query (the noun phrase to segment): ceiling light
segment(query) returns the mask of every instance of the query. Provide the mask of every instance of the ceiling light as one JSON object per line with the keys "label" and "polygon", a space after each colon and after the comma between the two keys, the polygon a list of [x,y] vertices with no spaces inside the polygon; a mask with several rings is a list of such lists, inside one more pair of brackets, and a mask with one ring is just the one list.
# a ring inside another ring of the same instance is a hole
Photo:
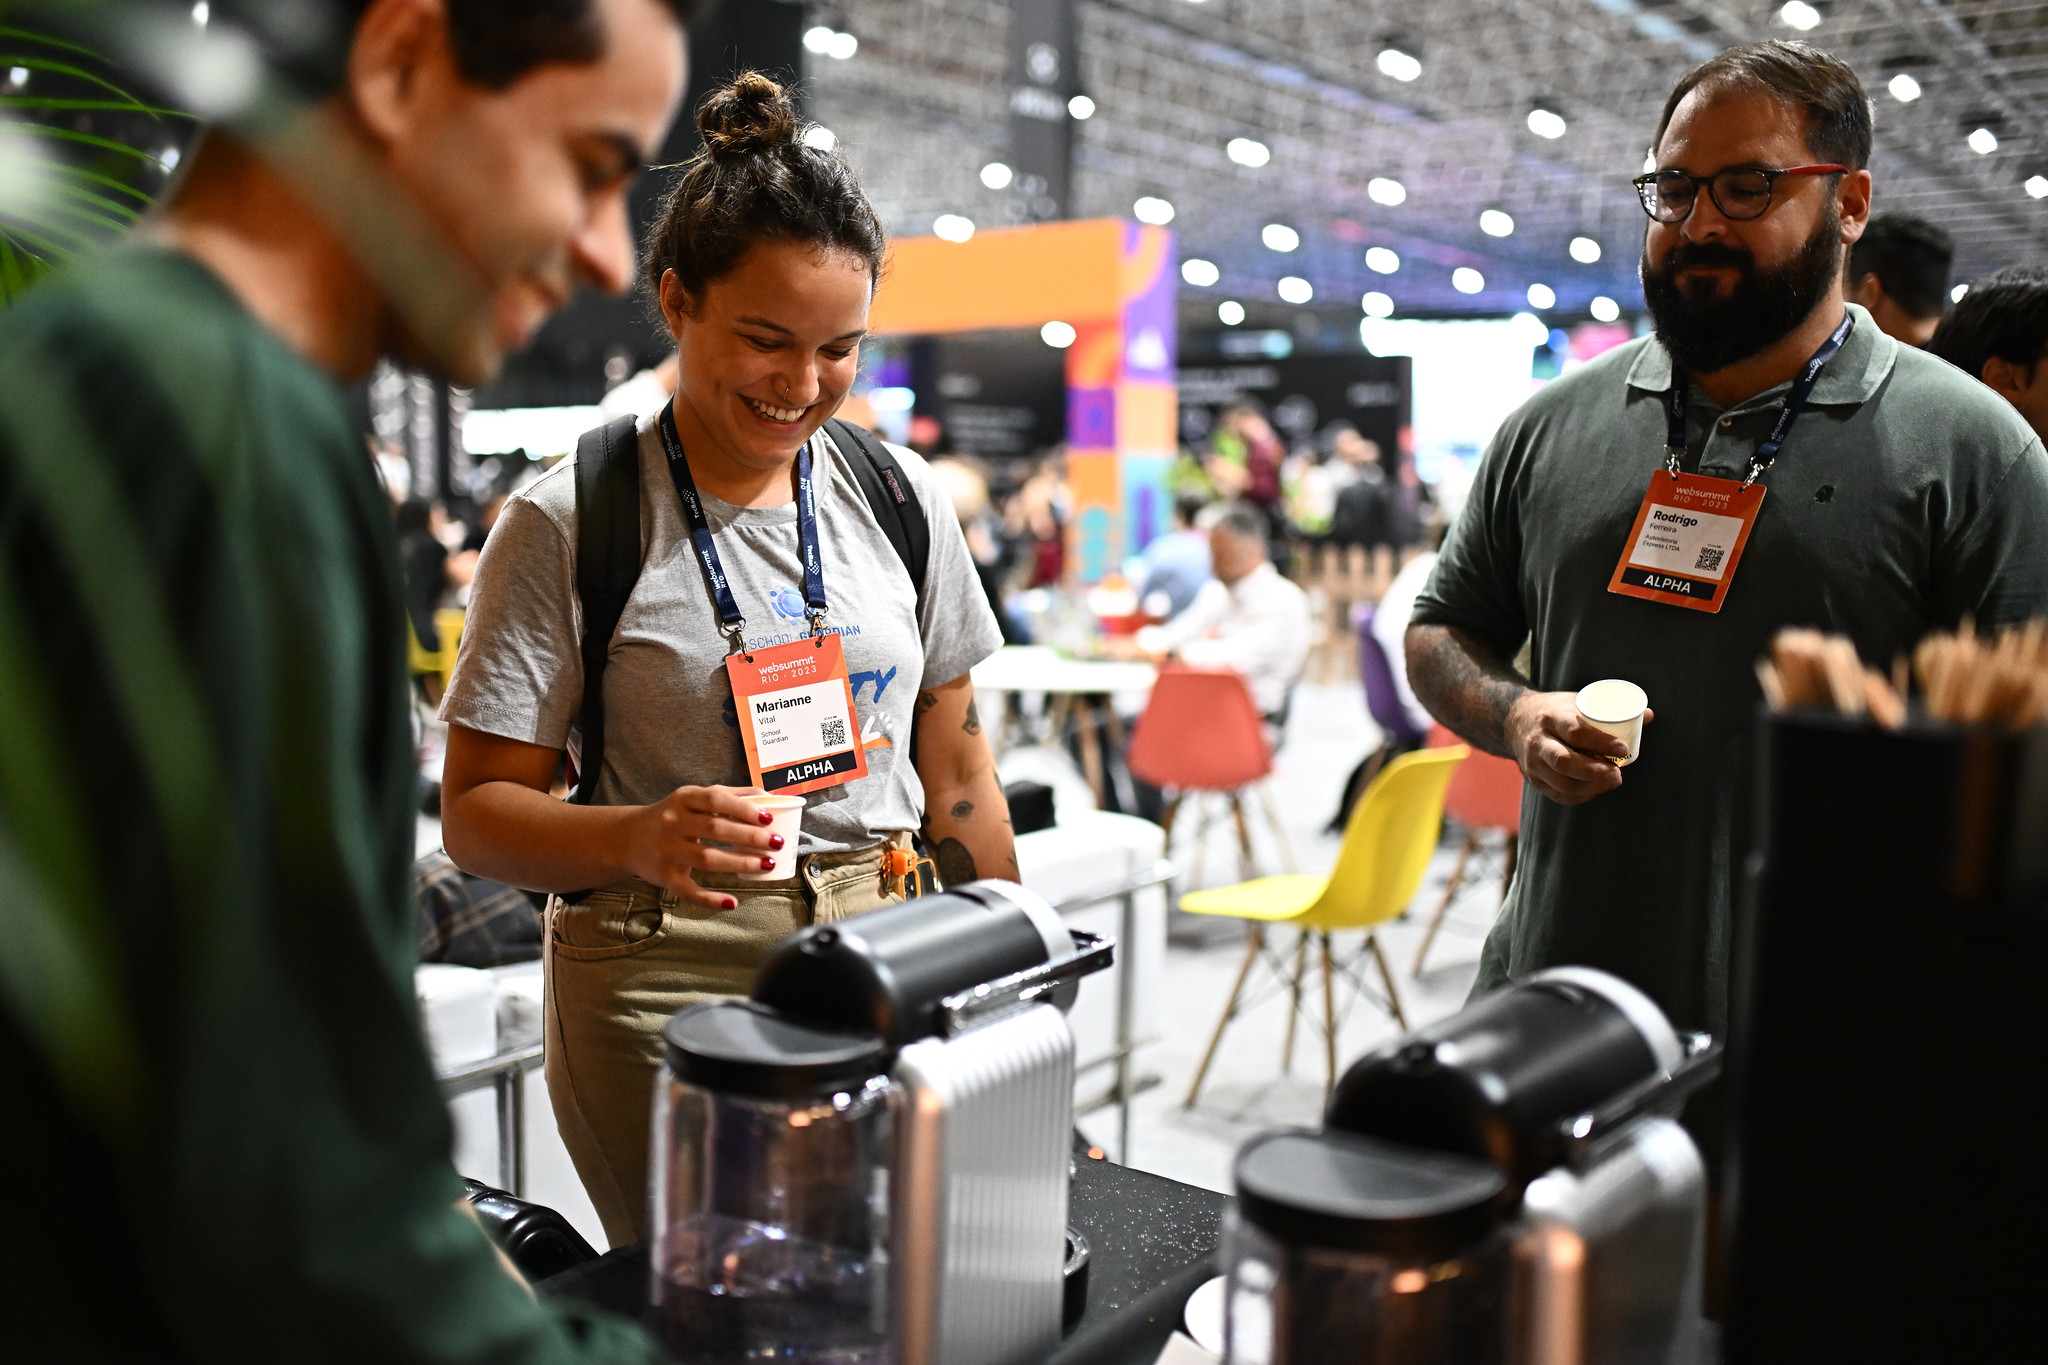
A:
{"label": "ceiling light", "polygon": [[1605,323],[1616,322],[1620,316],[1620,306],[1612,299],[1603,295],[1594,297],[1590,302],[1589,311],[1595,320]]}
{"label": "ceiling light", "polygon": [[1567,130],[1566,121],[1556,112],[1540,107],[1531,111],[1527,117],[1527,125],[1531,132],[1548,139],[1556,139],[1562,137]]}
{"label": "ceiling light", "polygon": [[1508,213],[1499,210],[1489,209],[1481,212],[1479,219],[1479,225],[1482,231],[1491,237],[1503,238],[1511,235],[1514,231],[1514,220]]}
{"label": "ceiling light", "polygon": [[1422,64],[1416,57],[1397,48],[1389,47],[1378,53],[1376,61],[1379,70],[1384,74],[1399,81],[1410,82],[1418,78],[1422,72]]}
{"label": "ceiling light", "polygon": [[1459,267],[1452,272],[1452,286],[1461,293],[1470,294],[1480,293],[1485,287],[1485,281],[1481,272],[1471,267]]}
{"label": "ceiling light", "polygon": [[1593,239],[1583,236],[1576,236],[1570,242],[1569,253],[1574,261],[1584,264],[1598,263],[1602,256],[1602,250],[1599,243]]}
{"label": "ceiling light", "polygon": [[856,54],[859,46],[858,40],[852,33],[843,31],[834,33],[825,53],[837,60],[848,60]]}
{"label": "ceiling light", "polygon": [[1096,103],[1090,96],[1078,94],[1069,99],[1067,106],[1069,114],[1076,120],[1084,121],[1092,117],[1096,111]]}
{"label": "ceiling light", "polygon": [[1779,11],[1779,18],[1788,25],[1803,32],[1813,30],[1821,21],[1821,15],[1813,6],[1801,0],[1789,0]]}
{"label": "ceiling light", "polygon": [[1283,253],[1292,252],[1300,245],[1299,233],[1288,225],[1277,223],[1269,223],[1262,228],[1261,240],[1268,249]]}
{"label": "ceiling light", "polygon": [[1133,205],[1133,214],[1139,221],[1150,225],[1163,226],[1172,222],[1176,212],[1173,203],[1163,198],[1151,196],[1137,198]]}
{"label": "ceiling light", "polygon": [[1526,296],[1529,303],[1533,308],[1548,310],[1556,306],[1556,295],[1550,287],[1542,283],[1534,283],[1529,286]]}
{"label": "ceiling light", "polygon": [[1367,267],[1376,273],[1385,274],[1395,273],[1400,268],[1400,257],[1392,249],[1384,247],[1372,247],[1365,252],[1364,261]]}
{"label": "ceiling light", "polygon": [[2029,178],[2024,185],[2026,192],[2035,199],[2048,198],[2048,177],[2036,175]]}
{"label": "ceiling light", "polygon": [[1308,303],[1313,297],[1313,288],[1307,280],[1300,276],[1283,276],[1277,283],[1277,291],[1280,298],[1287,303],[1300,305]]}
{"label": "ceiling light", "polygon": [[1266,144],[1253,139],[1240,137],[1231,139],[1226,146],[1226,153],[1233,162],[1251,168],[1263,167],[1270,161],[1271,153]]}
{"label": "ceiling light", "polygon": [[1217,314],[1220,321],[1227,326],[1236,326],[1244,321],[1246,314],[1242,304],[1234,300],[1226,300],[1218,304]]}
{"label": "ceiling light", "polygon": [[1184,281],[1190,285],[1204,288],[1213,286],[1220,281],[1220,270],[1213,262],[1199,258],[1189,258],[1182,263],[1181,274]]}
{"label": "ceiling light", "polygon": [[8,70],[7,85],[10,90],[19,90],[25,88],[29,80],[30,74],[28,68],[16,66]]}
{"label": "ceiling light", "polygon": [[1967,144],[1975,152],[1981,155],[1986,155],[1996,150],[1999,144],[1997,137],[1989,128],[1978,127],[1967,136]]}
{"label": "ceiling light", "polygon": [[1049,346],[1058,349],[1069,348],[1077,338],[1076,328],[1064,321],[1055,320],[1045,323],[1040,330],[1041,339]]}
{"label": "ceiling light", "polygon": [[181,151],[176,145],[168,146],[156,157],[164,173],[169,174],[175,171],[181,159]]}
{"label": "ceiling light", "polygon": [[1966,283],[1960,283],[1951,288],[1950,295],[1952,303],[1961,301],[1967,293],[1970,286]]}
{"label": "ceiling light", "polygon": [[1886,86],[1892,96],[1901,103],[1910,102],[1920,97],[1921,88],[1916,79],[1908,73],[1901,72],[1893,76]]}
{"label": "ceiling light", "polygon": [[965,242],[974,235],[975,225],[971,220],[963,216],[954,214],[941,214],[934,220],[932,230],[934,235],[951,242]]}
{"label": "ceiling light", "polygon": [[984,165],[979,172],[981,181],[989,190],[1001,190],[1007,188],[1014,180],[1014,173],[1011,167],[997,160]]}
{"label": "ceiling light", "polygon": [[805,129],[801,141],[807,147],[823,152],[829,153],[835,149],[838,137],[829,129],[822,125],[814,124]]}
{"label": "ceiling light", "polygon": [[1381,291],[1372,291],[1365,294],[1361,301],[1362,309],[1367,315],[1378,318],[1391,317],[1395,310],[1395,303],[1389,295]]}
{"label": "ceiling light", "polygon": [[809,51],[822,55],[827,52],[835,36],[835,31],[827,26],[819,25],[806,30],[802,39],[804,47]]}
{"label": "ceiling light", "polygon": [[210,17],[210,5],[207,0],[197,0],[191,11],[192,20],[197,25],[203,27],[208,24]]}
{"label": "ceiling light", "polygon": [[1367,188],[1368,197],[1376,203],[1386,206],[1397,206],[1405,202],[1407,195],[1405,188],[1399,181],[1384,177],[1375,177],[1369,181]]}

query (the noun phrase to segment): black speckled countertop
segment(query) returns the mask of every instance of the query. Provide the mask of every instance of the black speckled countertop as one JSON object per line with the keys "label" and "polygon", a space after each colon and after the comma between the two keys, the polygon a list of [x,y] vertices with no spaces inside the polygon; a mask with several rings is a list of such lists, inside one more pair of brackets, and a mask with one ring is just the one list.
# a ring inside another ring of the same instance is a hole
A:
{"label": "black speckled countertop", "polygon": [[[1070,1204],[1070,1223],[1091,1244],[1091,1261],[1086,1311],[1046,1365],[1152,1365],[1175,1329],[1189,1293],[1215,1273],[1224,1195],[1089,1157],[1077,1148]],[[629,1316],[643,1317],[648,1273],[644,1246],[635,1244],[540,1283],[542,1293],[588,1301]]]}

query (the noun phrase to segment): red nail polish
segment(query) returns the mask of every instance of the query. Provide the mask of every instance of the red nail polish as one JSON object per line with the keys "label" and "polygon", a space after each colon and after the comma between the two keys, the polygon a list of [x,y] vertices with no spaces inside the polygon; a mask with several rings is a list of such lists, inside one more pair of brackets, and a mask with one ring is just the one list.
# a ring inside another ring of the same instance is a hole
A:
{"label": "red nail polish", "polygon": [[738,906],[735,898],[728,897],[724,900],[722,908],[729,910],[734,909]]}
{"label": "red nail polish", "polygon": [[785,846],[785,840],[783,836],[779,834],[772,834],[770,840],[770,846],[772,849],[779,850]]}
{"label": "red nail polish", "polygon": [[761,812],[758,817],[760,824],[765,826],[773,823],[773,819],[772,815],[766,812]]}
{"label": "red nail polish", "polygon": [[775,859],[771,857],[763,856],[760,861],[761,869],[764,871],[772,870],[775,866]]}

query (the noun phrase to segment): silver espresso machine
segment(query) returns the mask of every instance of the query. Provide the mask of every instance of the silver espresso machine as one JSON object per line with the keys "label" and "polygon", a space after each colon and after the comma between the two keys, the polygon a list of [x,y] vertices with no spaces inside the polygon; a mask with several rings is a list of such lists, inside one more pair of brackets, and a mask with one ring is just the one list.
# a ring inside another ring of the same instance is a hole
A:
{"label": "silver espresso machine", "polygon": [[1675,1117],[1682,1100],[1718,1073],[1718,1048],[1702,1035],[1680,1038],[1648,997],[1616,977],[1586,968],[1556,968],[1492,995],[1355,1063],[1335,1087],[1321,1129],[1269,1131],[1240,1149],[1225,1244],[1227,1363],[1242,1365],[1695,1365],[1699,1348],[1707,1180],[1699,1153]]}
{"label": "silver espresso machine", "polygon": [[835,1365],[1015,1365],[1047,1356],[1061,1339],[1073,1114],[1074,1042],[1065,1018],[1080,977],[1110,965],[1112,942],[1069,930],[1042,899],[1015,883],[985,881],[790,936],[761,967],[750,1000],[692,1006],[669,1021],[654,1129],[653,1299],[671,1345],[687,1363],[792,1358]]}

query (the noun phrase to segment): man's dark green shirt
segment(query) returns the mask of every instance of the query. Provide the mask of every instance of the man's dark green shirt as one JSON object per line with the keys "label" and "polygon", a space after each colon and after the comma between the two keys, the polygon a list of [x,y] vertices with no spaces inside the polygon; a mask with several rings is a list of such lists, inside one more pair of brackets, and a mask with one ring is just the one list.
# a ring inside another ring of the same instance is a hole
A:
{"label": "man's dark green shirt", "polygon": [[387,507],[337,386],[258,323],[212,275],[183,255],[128,246],[55,275],[0,317],[0,1163],[0,1359],[31,1361],[548,1362],[655,1358],[637,1330],[540,1307],[501,1272],[479,1230],[456,1212],[448,1123],[419,1035],[411,985],[414,927],[407,885],[415,778],[406,695],[402,595]]}
{"label": "man's dark green shirt", "polygon": [[[1883,668],[1933,628],[1952,628],[1967,616],[1986,626],[2048,614],[2048,454],[2010,406],[1970,376],[1888,337],[1855,305],[1852,336],[1821,375],[1776,464],[1759,480],[1770,490],[1718,615],[1611,593],[1606,589],[1663,448],[1671,360],[1654,338],[1628,343],[1549,385],[1509,418],[1493,441],[1412,620],[1469,628],[1510,659],[1528,639],[1534,687],[1567,692],[1610,676],[1640,683],[1656,713],[1620,789],[1568,808],[1526,790],[1514,886],[1486,946],[1477,990],[1552,964],[1608,968],[1651,994],[1681,1028],[1724,1029],[1731,917],[1752,837],[1758,660],[1779,627],[1810,626],[1849,636],[1865,660]],[[1789,384],[1722,410],[1694,386],[1690,395],[1687,470],[1738,480],[1777,416]]]}

